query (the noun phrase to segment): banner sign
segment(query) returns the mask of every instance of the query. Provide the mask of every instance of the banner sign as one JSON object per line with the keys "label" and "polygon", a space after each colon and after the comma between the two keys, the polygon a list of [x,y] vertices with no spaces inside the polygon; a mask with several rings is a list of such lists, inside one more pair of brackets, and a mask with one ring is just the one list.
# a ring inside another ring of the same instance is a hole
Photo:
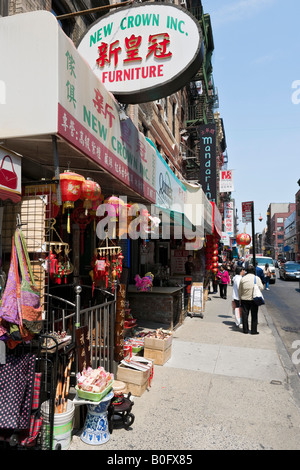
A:
{"label": "banner sign", "polygon": [[252,210],[253,202],[242,202],[242,222],[245,223],[252,222]]}
{"label": "banner sign", "polygon": [[221,170],[220,173],[219,184],[219,188],[220,192],[230,192],[234,191],[233,176],[233,170]]}
{"label": "banner sign", "polygon": [[217,195],[216,152],[216,129],[215,124],[207,124],[199,126],[200,146],[200,183],[205,194],[210,201],[216,202]]}
{"label": "banner sign", "polygon": [[234,235],[234,203],[231,201],[227,202],[224,202],[224,224],[225,232],[229,237],[233,237]]}
{"label": "banner sign", "polygon": [[78,46],[78,50],[88,63],[93,71],[109,91],[122,103],[136,104],[155,100],[172,94],[184,86],[200,68],[203,61],[204,49],[201,30],[198,21],[185,9],[179,6],[159,2],[136,3],[126,8],[121,8],[102,17],[90,26],[81,39]]}

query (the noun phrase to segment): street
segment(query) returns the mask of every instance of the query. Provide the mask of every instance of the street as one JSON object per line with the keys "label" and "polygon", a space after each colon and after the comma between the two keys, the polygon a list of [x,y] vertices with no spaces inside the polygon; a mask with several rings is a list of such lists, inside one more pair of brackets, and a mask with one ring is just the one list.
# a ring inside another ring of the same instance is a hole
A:
{"label": "street", "polygon": [[[297,356],[297,350],[299,350],[300,342],[300,311],[299,304],[300,298],[299,281],[286,281],[279,279],[279,275],[277,271],[277,276],[276,283],[270,285],[270,291],[263,291],[268,311],[272,318],[278,332],[285,346],[292,361],[299,373],[300,373],[300,366],[299,353]],[[298,340],[299,344],[296,343]]]}

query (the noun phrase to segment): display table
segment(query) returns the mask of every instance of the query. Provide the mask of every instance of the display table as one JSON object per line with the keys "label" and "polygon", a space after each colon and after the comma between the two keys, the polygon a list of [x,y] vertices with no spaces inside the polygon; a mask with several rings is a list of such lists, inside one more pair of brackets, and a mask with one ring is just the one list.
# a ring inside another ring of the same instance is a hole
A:
{"label": "display table", "polygon": [[152,291],[145,292],[137,291],[137,288],[133,285],[129,285],[127,295],[130,304],[131,312],[134,318],[141,321],[151,322],[164,324],[166,329],[173,329],[177,324],[182,322],[183,306],[183,287],[152,287]]}
{"label": "display table", "polygon": [[110,439],[110,435],[108,421],[108,408],[112,399],[115,395],[112,389],[100,402],[96,402],[85,400],[80,398],[76,395],[73,401],[75,405],[87,405],[87,414],[83,430],[80,437],[83,442],[90,445],[98,445],[106,443]]}

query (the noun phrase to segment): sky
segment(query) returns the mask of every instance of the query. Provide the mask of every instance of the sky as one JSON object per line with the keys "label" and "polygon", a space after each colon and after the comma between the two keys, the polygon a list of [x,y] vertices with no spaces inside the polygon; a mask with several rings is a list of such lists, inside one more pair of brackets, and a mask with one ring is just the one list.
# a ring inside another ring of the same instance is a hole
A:
{"label": "sky", "polygon": [[[254,201],[255,231],[261,233],[266,225],[266,211],[271,202],[295,202],[295,194],[300,189],[297,182],[300,177],[300,0],[217,0],[202,0],[204,13],[210,13],[215,47],[213,57],[213,75],[214,83],[218,90],[220,116],[223,120],[227,145],[228,163],[227,168],[234,170],[234,190],[231,197],[235,199],[238,211],[239,223],[238,229],[251,234],[251,224],[245,225],[242,221],[241,202]],[[263,221],[257,220],[261,214]]]}

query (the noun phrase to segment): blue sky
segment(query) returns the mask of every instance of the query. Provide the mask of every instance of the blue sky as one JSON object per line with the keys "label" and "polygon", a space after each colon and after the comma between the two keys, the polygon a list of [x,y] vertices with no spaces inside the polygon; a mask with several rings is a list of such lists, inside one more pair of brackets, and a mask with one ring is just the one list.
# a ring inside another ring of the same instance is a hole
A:
{"label": "blue sky", "polygon": [[[229,161],[228,168],[234,170],[235,191],[231,195],[235,198],[238,211],[240,232],[244,231],[244,225],[241,221],[241,203],[245,201],[254,201],[255,223],[255,232],[261,232],[265,226],[267,209],[270,202],[295,202],[295,194],[299,188],[297,182],[300,177],[300,0],[294,0],[208,0],[202,0],[204,12],[210,13],[215,47],[213,58],[213,72],[214,82],[219,94],[219,112],[224,121]],[[247,232],[251,233],[251,223],[245,227]],[[257,221],[260,214],[263,218],[262,222]]]}

